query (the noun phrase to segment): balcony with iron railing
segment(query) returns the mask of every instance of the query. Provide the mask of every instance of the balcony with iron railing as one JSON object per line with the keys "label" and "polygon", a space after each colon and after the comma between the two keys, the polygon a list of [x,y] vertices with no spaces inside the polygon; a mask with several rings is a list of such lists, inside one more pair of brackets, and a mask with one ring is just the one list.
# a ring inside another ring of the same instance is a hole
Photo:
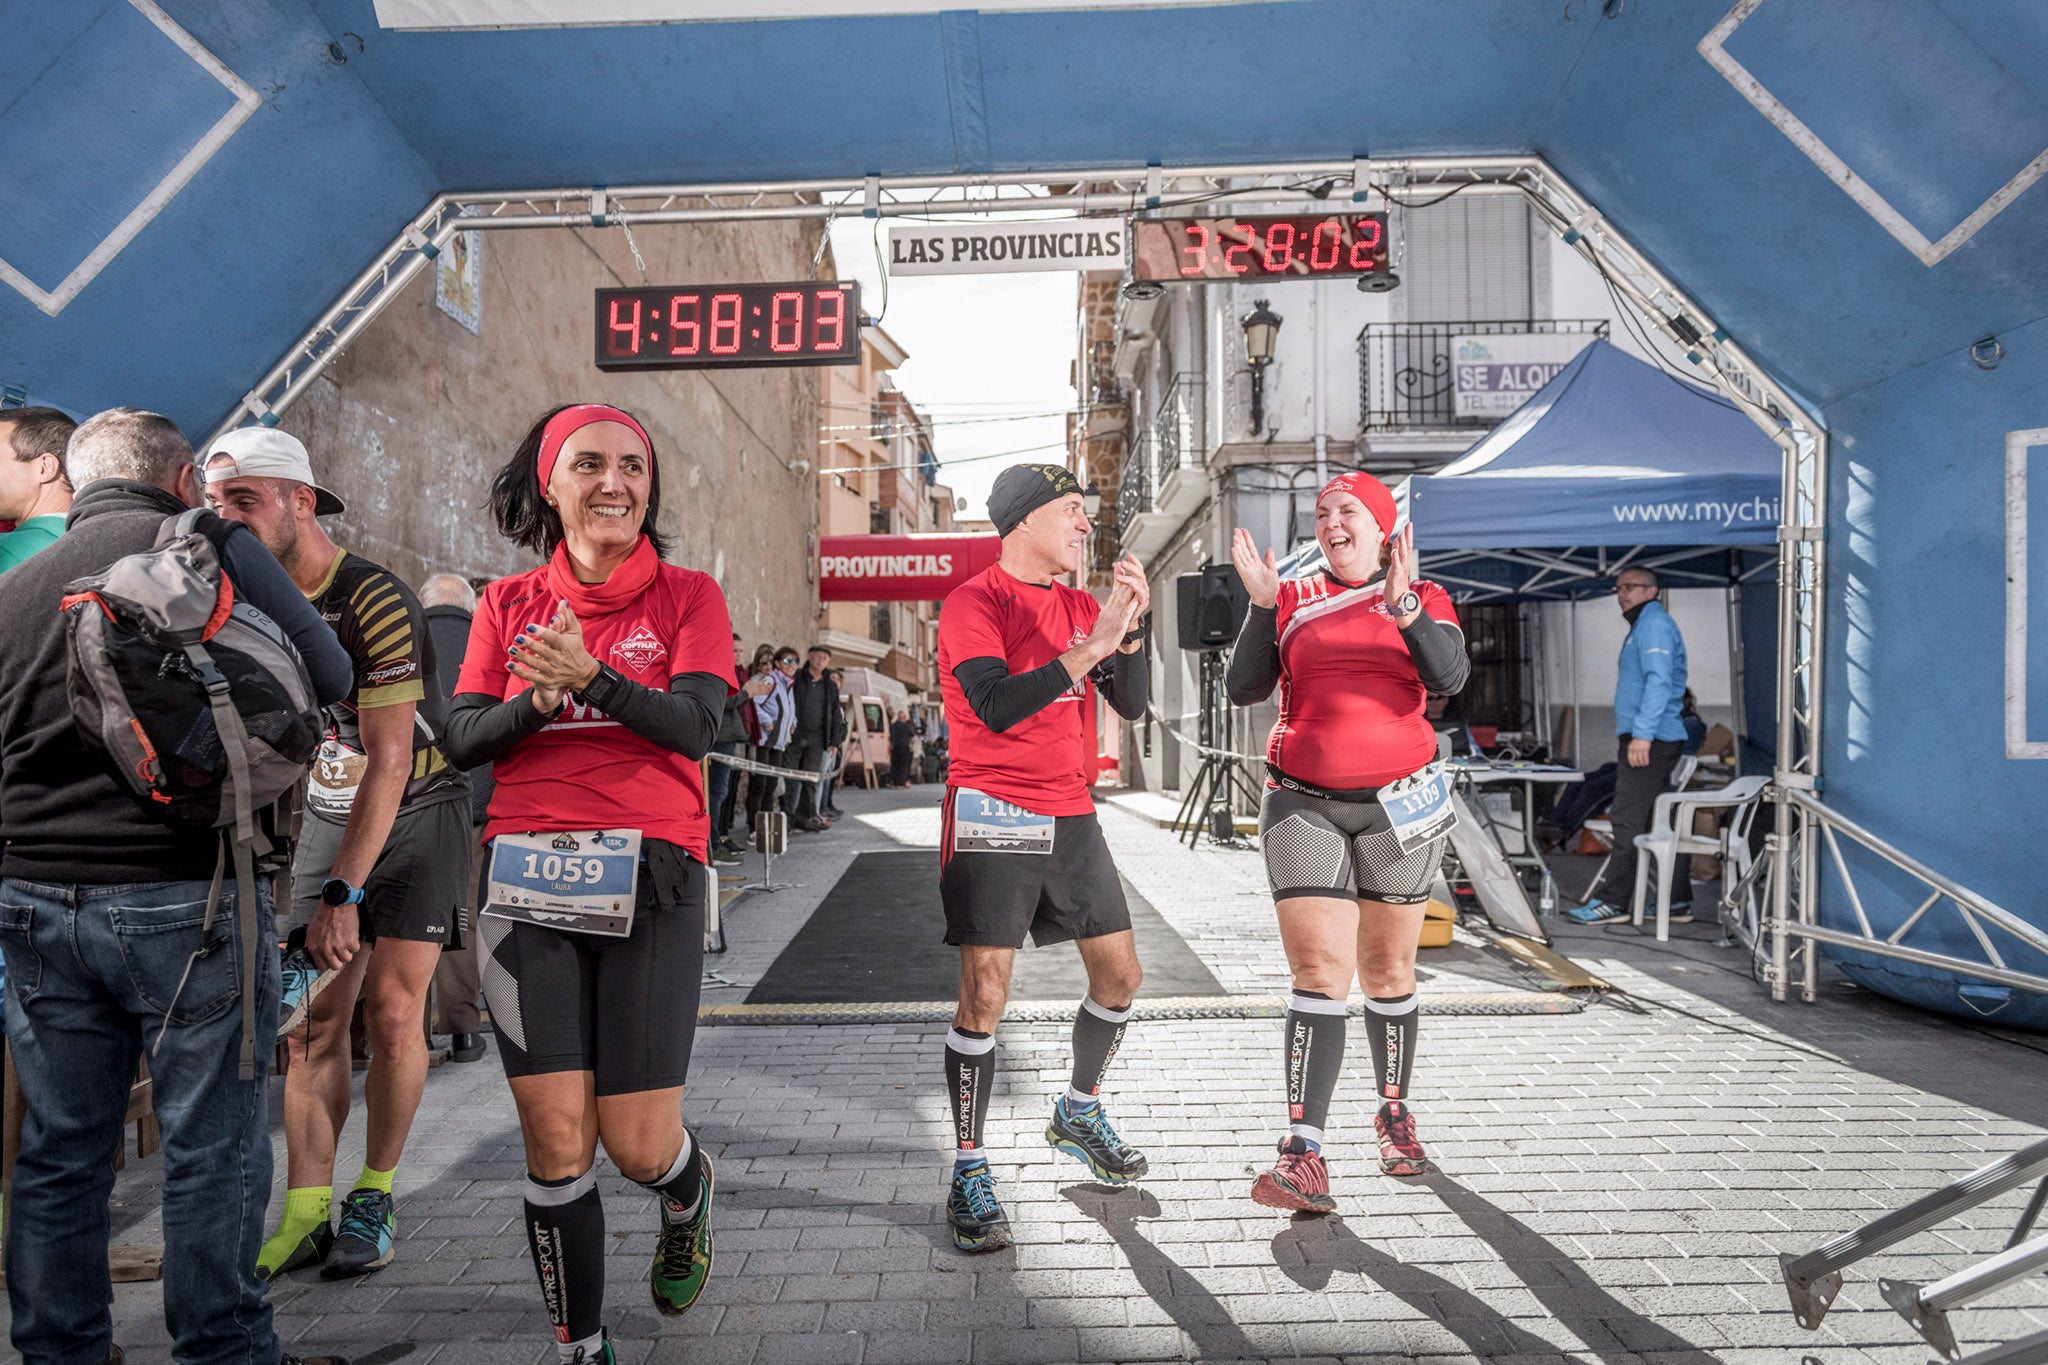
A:
{"label": "balcony with iron railing", "polygon": [[1596,320],[1402,322],[1366,324],[1358,336],[1361,432],[1377,432],[1488,428],[1502,420],[1499,415],[1458,415],[1455,391],[1454,337],[1482,335],[1586,334],[1592,337],[1607,337],[1610,323]]}
{"label": "balcony with iron railing", "polygon": [[1204,383],[1203,375],[1196,372],[1182,372],[1174,377],[1157,407],[1151,425],[1158,483],[1161,489],[1178,470],[1203,467],[1206,453],[1200,447]]}

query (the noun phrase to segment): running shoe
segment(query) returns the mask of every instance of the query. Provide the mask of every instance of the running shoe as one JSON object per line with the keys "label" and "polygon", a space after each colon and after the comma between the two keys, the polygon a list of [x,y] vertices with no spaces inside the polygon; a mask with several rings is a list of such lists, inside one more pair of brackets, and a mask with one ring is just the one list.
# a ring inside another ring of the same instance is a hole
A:
{"label": "running shoe", "polygon": [[283,1038],[304,1023],[313,1002],[339,975],[338,969],[320,969],[302,946],[302,931],[295,931],[292,940],[285,946],[281,966],[282,984],[280,1018],[278,1036]]}
{"label": "running shoe", "polygon": [[709,1220],[713,1189],[713,1167],[710,1155],[700,1152],[701,1171],[700,1192],[696,1213],[689,1218],[673,1223],[663,1216],[652,1266],[651,1289],[654,1304],[662,1314],[673,1316],[688,1312],[704,1289],[713,1260],[713,1246]]}
{"label": "running shoe", "polygon": [[1056,1149],[1074,1156],[1087,1164],[1098,1181],[1108,1184],[1128,1183],[1145,1175],[1149,1166],[1143,1154],[1123,1143],[1108,1119],[1105,1108],[1099,1103],[1075,1112],[1068,1109],[1065,1098],[1061,1097],[1055,1103],[1051,1120],[1046,1131],[1047,1140]]}
{"label": "running shoe", "polygon": [[992,1171],[986,1161],[979,1161],[964,1167],[956,1167],[947,1206],[949,1222],[956,1247],[968,1253],[982,1253],[998,1251],[1011,1245],[1011,1237],[1006,1215],[996,1195]]}
{"label": "running shoe", "polygon": [[303,1237],[281,1264],[266,1276],[260,1265],[256,1273],[259,1280],[275,1279],[295,1271],[326,1262],[335,1243],[335,1233],[331,1224],[323,1222]]}
{"label": "running shoe", "polygon": [[342,1204],[339,1226],[322,1272],[323,1279],[336,1280],[360,1276],[389,1265],[395,1254],[395,1220],[392,1194],[372,1188],[358,1188],[351,1191]]}
{"label": "running shoe", "polygon": [[1431,1170],[1431,1165],[1419,1140],[1413,1113],[1401,1101],[1389,1101],[1381,1105],[1375,1120],[1380,1150],[1380,1163],[1383,1173],[1398,1176],[1422,1175]]}
{"label": "running shoe", "polygon": [[573,1358],[572,1365],[615,1365],[616,1358],[608,1337],[608,1333],[604,1333],[598,1353],[594,1356],[588,1354],[587,1348],[579,1347],[576,1354]]}
{"label": "running shoe", "polygon": [[738,850],[726,844],[721,844],[713,848],[711,855],[712,863],[718,865],[736,865],[742,861],[742,856]]}
{"label": "running shoe", "polygon": [[1335,1211],[1336,1202],[1329,1192],[1328,1169],[1318,1151],[1311,1149],[1302,1137],[1291,1134],[1280,1141],[1278,1156],[1273,1167],[1254,1180],[1250,1194],[1254,1202],[1269,1208],[1320,1214]]}
{"label": "running shoe", "polygon": [[1587,926],[1601,925],[1629,921],[1632,917],[1630,910],[1598,900],[1594,900],[1565,911],[1564,917],[1576,924]]}

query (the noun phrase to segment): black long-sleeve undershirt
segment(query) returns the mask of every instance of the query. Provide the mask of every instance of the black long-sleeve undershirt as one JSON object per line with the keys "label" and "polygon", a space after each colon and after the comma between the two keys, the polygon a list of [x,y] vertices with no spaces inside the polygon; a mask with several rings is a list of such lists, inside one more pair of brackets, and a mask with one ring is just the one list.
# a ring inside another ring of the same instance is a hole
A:
{"label": "black long-sleeve undershirt", "polygon": [[[1022,674],[1011,674],[1005,661],[992,655],[963,660],[952,670],[976,716],[994,732],[1002,733],[1052,704],[1075,685],[1059,657],[1041,667]],[[1112,708],[1126,719],[1142,718],[1149,696],[1149,667],[1144,649],[1129,653],[1117,652],[1089,673]]]}
{"label": "black long-sleeve undershirt", "polygon": [[[1264,701],[1278,684],[1281,668],[1276,629],[1277,607],[1250,606],[1226,672],[1225,688],[1232,703],[1242,706]],[[1422,684],[1429,692],[1449,696],[1462,690],[1470,675],[1470,662],[1461,628],[1436,619],[1423,612],[1400,631]]]}
{"label": "black long-sleeve undershirt", "polygon": [[[729,682],[720,675],[698,672],[674,676],[666,693],[627,679],[606,667],[594,682],[575,696],[652,743],[692,759],[701,759],[713,745]],[[442,749],[458,767],[468,768],[505,758],[521,740],[542,730],[554,717],[535,708],[530,688],[507,701],[480,693],[460,693],[452,701]]]}

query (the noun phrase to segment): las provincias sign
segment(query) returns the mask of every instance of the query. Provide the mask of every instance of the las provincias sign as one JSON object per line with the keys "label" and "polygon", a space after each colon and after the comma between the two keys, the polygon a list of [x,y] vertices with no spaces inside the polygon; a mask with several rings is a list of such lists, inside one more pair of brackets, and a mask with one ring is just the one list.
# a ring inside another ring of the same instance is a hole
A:
{"label": "las provincias sign", "polygon": [[922,601],[942,599],[953,589],[994,564],[1000,556],[1001,539],[991,534],[926,533],[898,535],[842,535],[821,537],[819,586],[821,601]]}
{"label": "las provincias sign", "polygon": [[889,235],[888,274],[902,276],[1065,270],[1122,269],[1126,253],[1126,225],[1121,219],[1070,219],[1058,221],[892,225]]}

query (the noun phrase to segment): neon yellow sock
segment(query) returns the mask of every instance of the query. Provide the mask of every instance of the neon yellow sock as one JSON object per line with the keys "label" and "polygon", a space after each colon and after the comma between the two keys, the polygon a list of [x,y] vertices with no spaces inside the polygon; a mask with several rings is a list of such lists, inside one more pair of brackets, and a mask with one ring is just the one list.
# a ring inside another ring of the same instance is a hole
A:
{"label": "neon yellow sock", "polygon": [[330,1222],[333,1190],[331,1186],[287,1188],[283,1216],[276,1234],[259,1249],[257,1272],[260,1278],[269,1279],[279,1272],[307,1237]]}
{"label": "neon yellow sock", "polygon": [[375,1189],[390,1195],[393,1191],[396,1167],[386,1171],[376,1171],[366,1164],[363,1168],[353,1187],[357,1189]]}

